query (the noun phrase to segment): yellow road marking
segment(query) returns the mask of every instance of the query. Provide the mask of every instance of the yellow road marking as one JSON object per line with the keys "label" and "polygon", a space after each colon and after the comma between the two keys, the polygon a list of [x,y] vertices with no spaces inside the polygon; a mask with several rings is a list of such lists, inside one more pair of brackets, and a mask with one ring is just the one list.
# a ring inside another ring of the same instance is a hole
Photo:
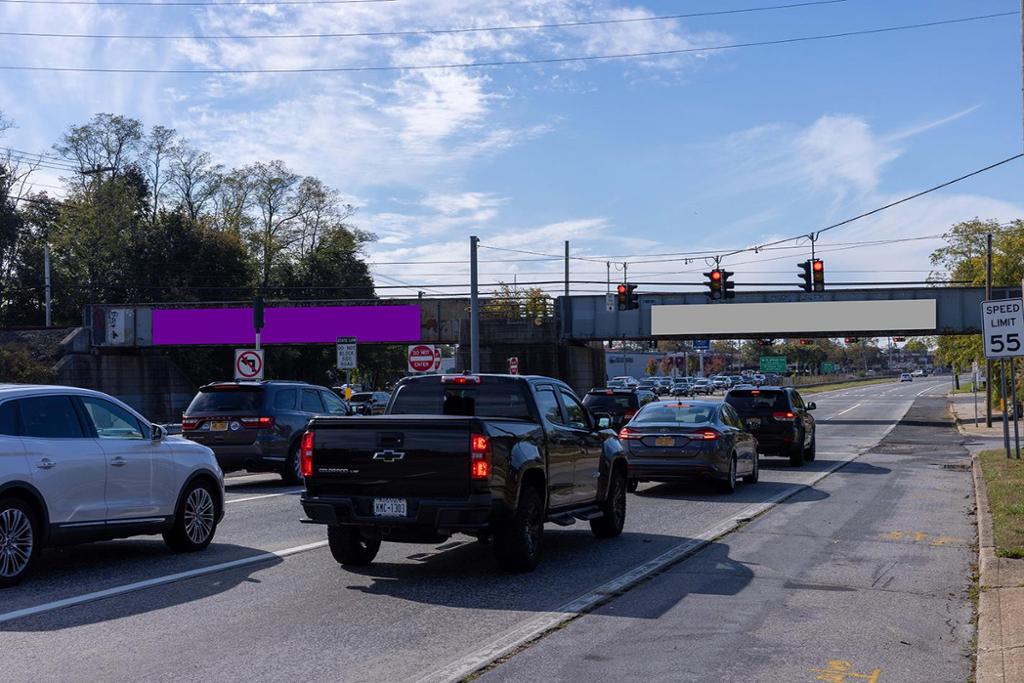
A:
{"label": "yellow road marking", "polygon": [[827,683],[846,683],[850,681],[865,681],[869,683],[878,683],[881,671],[878,667],[869,673],[858,673],[853,671],[853,664],[845,660],[829,660],[824,668],[813,668],[809,670],[817,675],[815,680]]}

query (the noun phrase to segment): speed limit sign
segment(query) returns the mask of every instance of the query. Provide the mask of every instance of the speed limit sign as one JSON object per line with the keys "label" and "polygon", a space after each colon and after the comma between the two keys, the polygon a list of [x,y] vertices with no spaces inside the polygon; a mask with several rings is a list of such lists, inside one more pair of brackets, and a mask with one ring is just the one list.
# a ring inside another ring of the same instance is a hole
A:
{"label": "speed limit sign", "polygon": [[1007,299],[992,301],[983,301],[982,306],[983,338],[985,357],[991,359],[1015,357],[1024,355],[1024,302],[1020,299]]}

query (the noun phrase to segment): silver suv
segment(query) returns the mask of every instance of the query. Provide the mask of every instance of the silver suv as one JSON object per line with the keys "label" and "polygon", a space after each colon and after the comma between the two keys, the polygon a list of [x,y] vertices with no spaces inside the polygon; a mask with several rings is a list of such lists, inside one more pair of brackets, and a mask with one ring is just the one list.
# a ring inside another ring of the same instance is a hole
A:
{"label": "silver suv", "polygon": [[23,580],[42,547],[149,534],[162,534],[166,543],[176,551],[195,551],[207,548],[224,513],[224,477],[210,448],[168,434],[162,426],[152,424],[124,403],[96,391],[56,386],[0,385],[0,589]]}

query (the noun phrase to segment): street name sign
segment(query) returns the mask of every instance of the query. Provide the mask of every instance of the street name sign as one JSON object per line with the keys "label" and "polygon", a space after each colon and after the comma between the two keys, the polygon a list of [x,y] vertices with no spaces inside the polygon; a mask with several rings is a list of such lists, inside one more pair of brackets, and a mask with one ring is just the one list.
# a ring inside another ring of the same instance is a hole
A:
{"label": "street name sign", "polygon": [[692,345],[694,350],[702,350],[706,351],[710,350],[710,340],[706,339],[694,339]]}
{"label": "street name sign", "polygon": [[787,360],[785,356],[760,356],[759,368],[761,372],[780,373],[785,373],[786,371]]}
{"label": "street name sign", "polygon": [[336,341],[337,364],[337,368],[343,370],[351,370],[357,367],[357,341],[355,337],[338,337]]}
{"label": "street name sign", "polygon": [[264,351],[261,349],[235,349],[234,375],[236,380],[254,380],[258,381],[264,379]]}
{"label": "street name sign", "polygon": [[1020,299],[1006,299],[982,302],[982,320],[984,353],[986,358],[993,359],[1016,357],[1024,355],[1024,302]]}

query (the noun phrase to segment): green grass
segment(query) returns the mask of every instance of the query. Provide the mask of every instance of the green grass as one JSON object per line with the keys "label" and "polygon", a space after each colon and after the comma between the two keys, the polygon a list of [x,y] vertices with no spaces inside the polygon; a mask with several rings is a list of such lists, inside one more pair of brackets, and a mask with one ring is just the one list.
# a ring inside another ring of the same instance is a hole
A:
{"label": "green grass", "polygon": [[1003,449],[982,451],[979,455],[992,515],[994,542],[997,556],[1013,558],[1024,558],[1024,460],[1006,459]]}
{"label": "green grass", "polygon": [[898,380],[891,378],[883,378],[847,381],[828,384],[805,388],[797,386],[801,394],[811,394],[840,389],[851,388],[870,385],[896,382]]}

